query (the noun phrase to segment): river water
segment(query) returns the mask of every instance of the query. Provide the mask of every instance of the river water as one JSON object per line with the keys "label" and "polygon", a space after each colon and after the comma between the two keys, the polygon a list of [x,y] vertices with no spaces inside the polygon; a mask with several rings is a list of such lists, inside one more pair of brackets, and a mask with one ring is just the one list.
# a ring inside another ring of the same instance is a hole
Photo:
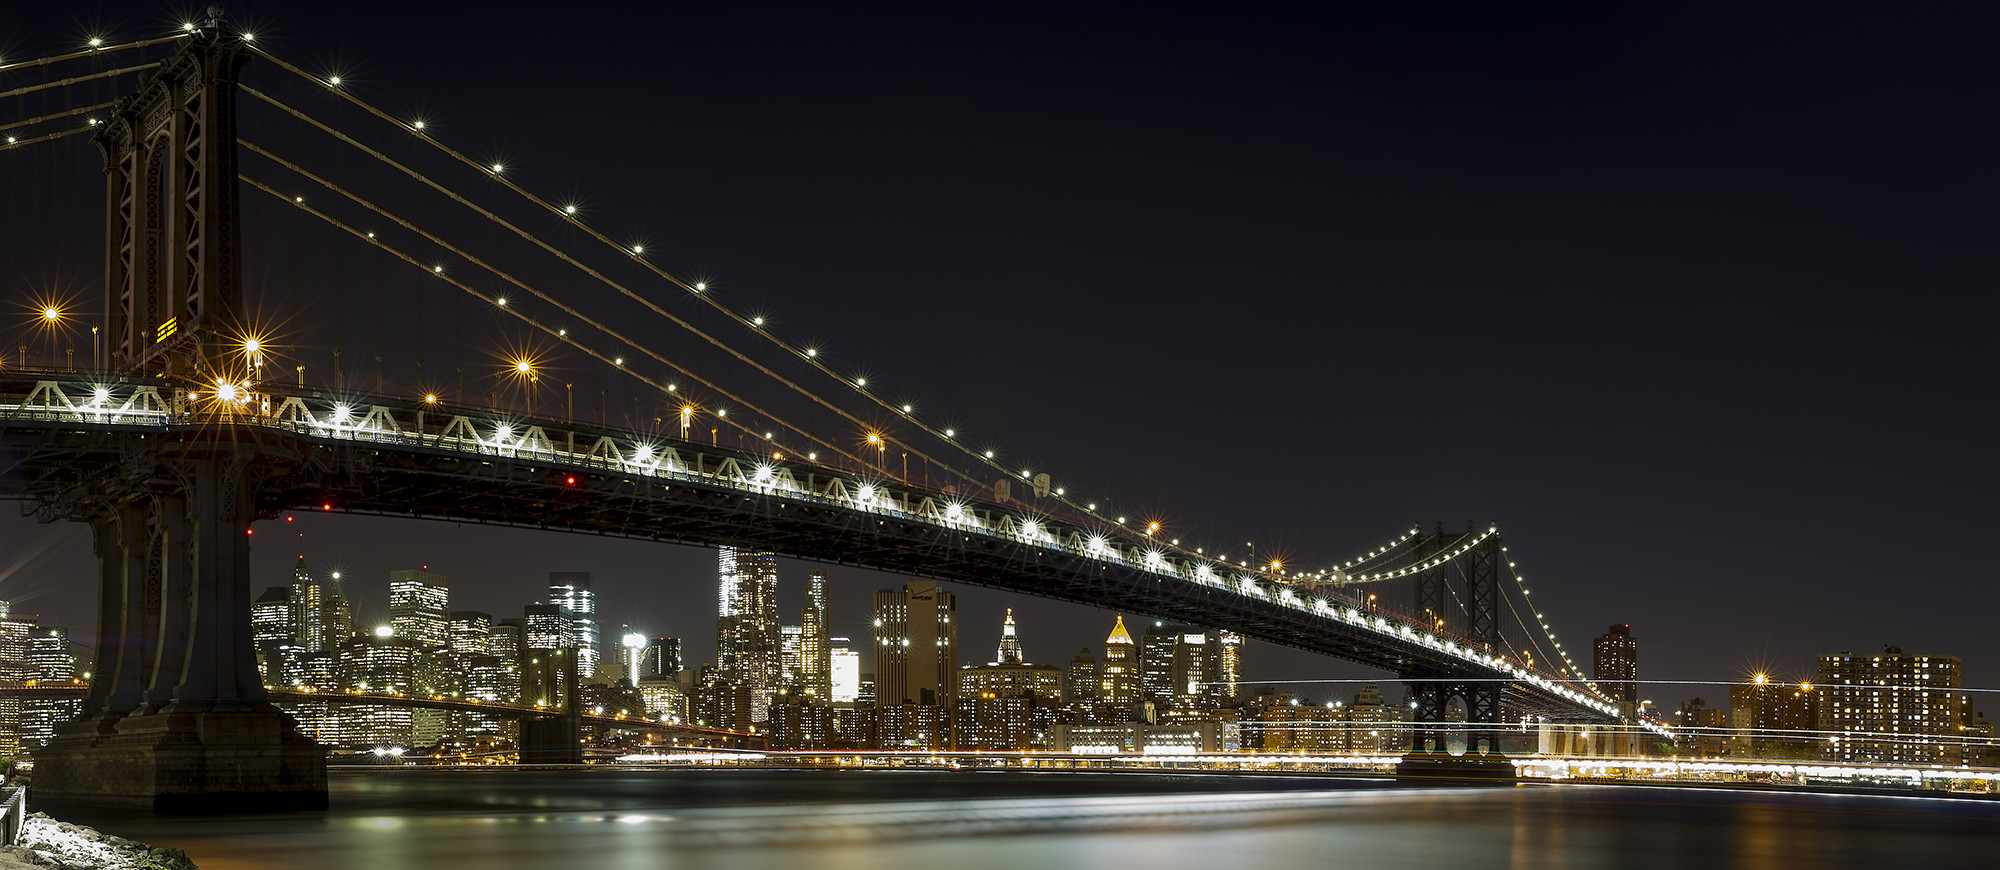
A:
{"label": "river water", "polygon": [[298,868],[305,870],[636,870],[640,868],[774,868],[1028,870],[1203,867],[1225,870],[1295,867],[1592,868],[1915,868],[2000,867],[2000,802],[1966,799],[1798,794],[1734,790],[1574,785],[1471,788],[1405,787],[1387,779],[1107,773],[606,769],[335,771],[330,778],[333,808],[323,813],[191,818],[57,807],[56,816],[157,845],[183,848],[203,869]]}

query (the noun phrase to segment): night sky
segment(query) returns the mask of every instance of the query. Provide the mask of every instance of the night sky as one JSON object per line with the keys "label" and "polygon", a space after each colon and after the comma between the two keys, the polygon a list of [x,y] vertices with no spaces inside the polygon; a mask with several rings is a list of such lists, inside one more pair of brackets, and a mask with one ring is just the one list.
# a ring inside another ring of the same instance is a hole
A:
{"label": "night sky", "polygon": [[[817,4],[452,6],[232,3],[261,45],[313,71],[338,72],[363,99],[429,120],[439,140],[496,160],[529,189],[585,203],[589,219],[792,338],[820,343],[837,366],[1118,512],[1161,519],[1174,534],[1316,566],[1349,558],[1417,524],[1497,523],[1568,647],[1583,652],[1608,623],[1632,623],[1645,679],[1808,677],[1814,655],[1889,645],[1964,658],[1967,686],[2000,686],[1996,577],[1994,278],[2000,274],[2000,134],[1991,7],[1860,4],[1345,5],[1249,10],[1146,4],[851,7]],[[712,550],[407,521],[308,515],[257,530],[258,587],[285,582],[294,559],[345,571],[364,622],[386,618],[386,572],[422,564],[452,577],[454,606],[516,616],[556,569],[596,573],[604,624],[683,636],[696,663],[714,651]],[[85,301],[101,295],[101,174],[88,144],[72,139],[0,155],[2,318],[54,286]],[[0,595],[52,622],[87,626],[95,602],[86,530],[0,519]],[[960,588],[962,658],[990,658],[1002,607],[1016,607],[1028,657],[1055,663],[1103,642],[1112,614],[979,588]],[[100,31],[115,43],[171,30],[181,7],[85,1],[0,10],[0,58],[53,55]],[[276,311],[315,297],[317,226],[273,218],[245,227],[251,303]],[[1247,663],[1253,681],[1364,676],[1365,668],[1258,645]],[[867,639],[868,593],[897,579],[834,567],[834,632]],[[416,342],[483,347],[495,321],[431,313]],[[1655,684],[1641,694],[1668,705],[1721,689]],[[806,565],[783,565],[784,607],[797,614]],[[246,123],[246,133],[312,151],[310,137]],[[284,76],[254,63],[245,81],[274,88]],[[445,206],[419,209],[434,224],[457,219]]]}

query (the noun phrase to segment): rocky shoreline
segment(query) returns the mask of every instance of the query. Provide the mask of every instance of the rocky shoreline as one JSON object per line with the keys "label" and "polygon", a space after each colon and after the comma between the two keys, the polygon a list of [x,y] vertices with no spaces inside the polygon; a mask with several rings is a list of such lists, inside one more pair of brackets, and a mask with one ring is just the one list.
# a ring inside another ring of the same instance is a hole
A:
{"label": "rocky shoreline", "polygon": [[157,849],[145,844],[105,834],[90,828],[59,821],[40,813],[31,813],[24,821],[18,845],[0,847],[0,870],[199,870],[180,849]]}

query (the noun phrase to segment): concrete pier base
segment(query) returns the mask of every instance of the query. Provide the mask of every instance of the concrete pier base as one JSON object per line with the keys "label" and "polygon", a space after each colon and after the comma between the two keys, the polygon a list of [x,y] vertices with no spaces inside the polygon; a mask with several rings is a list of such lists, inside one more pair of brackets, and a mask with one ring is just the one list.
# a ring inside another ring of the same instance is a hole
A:
{"label": "concrete pier base", "polygon": [[1509,757],[1497,753],[1454,755],[1446,753],[1409,753],[1397,766],[1396,774],[1398,778],[1454,785],[1463,784],[1510,785],[1517,781],[1516,769]]}
{"label": "concrete pier base", "polygon": [[50,745],[36,752],[33,786],[37,798],[56,802],[182,813],[317,810],[328,806],[325,754],[317,744],[300,734],[291,718],[275,709],[232,704],[233,709],[178,709],[171,705],[155,712],[142,712],[122,717],[78,720],[63,727]]}

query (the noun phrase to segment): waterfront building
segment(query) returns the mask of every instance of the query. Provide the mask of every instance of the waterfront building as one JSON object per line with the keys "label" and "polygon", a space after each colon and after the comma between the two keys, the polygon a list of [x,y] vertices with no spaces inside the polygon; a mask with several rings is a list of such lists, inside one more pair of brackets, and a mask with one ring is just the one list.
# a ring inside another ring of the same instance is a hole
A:
{"label": "waterfront building", "polygon": [[1106,640],[1103,660],[1099,668],[1099,696],[1102,700],[1128,709],[1141,698],[1140,667],[1137,647],[1123,622],[1121,613],[1117,618],[1114,628]]}
{"label": "waterfront building", "polygon": [[1818,759],[1822,742],[1816,734],[1820,696],[1811,682],[1794,685],[1772,680],[1767,674],[1758,673],[1745,683],[1731,686],[1729,714],[1731,734],[1727,753],[1732,757],[1789,760]]}
{"label": "waterfront building", "polygon": [[1890,645],[1877,655],[1855,655],[1847,651],[1820,656],[1814,689],[1818,695],[1816,726],[1825,737],[1821,758],[1834,761],[1897,765],[1959,764],[1962,756],[1964,694],[1961,690],[1961,661],[1955,656],[1909,653]]}
{"label": "waterfront building", "polygon": [[888,750],[941,751],[949,749],[952,734],[950,706],[940,704],[904,704],[877,705],[874,709],[875,718],[874,737],[869,748]]}
{"label": "waterfront building", "polygon": [[1638,700],[1637,669],[1637,644],[1631,633],[1629,624],[1611,625],[1606,633],[1595,638],[1593,654],[1593,669],[1592,678],[1600,691],[1608,697],[1635,705]]}
{"label": "waterfront building", "polygon": [[1349,750],[1349,710],[1336,702],[1322,704],[1306,704],[1294,699],[1291,703],[1266,708],[1259,715],[1261,727],[1261,750],[1268,752],[1306,752],[1317,753],[1340,752]]}
{"label": "waterfront building", "polygon": [[1407,748],[1407,707],[1386,703],[1378,684],[1366,683],[1347,707],[1347,717],[1349,728],[1348,748],[1352,751],[1366,753],[1399,752]]}
{"label": "waterfront building", "polygon": [[934,580],[911,580],[900,591],[880,590],[874,596],[876,706],[886,708],[904,704],[941,707],[948,704],[956,682],[956,596],[939,588]]}
{"label": "waterfront building", "polygon": [[1723,756],[1728,745],[1730,722],[1728,710],[1708,707],[1703,698],[1696,697],[1681,705],[1675,716],[1675,750],[1677,754],[1708,758]]}
{"label": "waterfront building", "polygon": [[767,731],[771,748],[781,750],[815,750],[831,748],[835,737],[832,707],[824,698],[802,690],[798,692],[781,692],[771,705]]}
{"label": "waterfront building", "polygon": [[596,617],[597,611],[590,572],[550,572],[549,577],[549,604],[557,606],[569,622],[568,637],[577,650],[576,659],[580,679],[588,680],[595,678],[603,649]]}
{"label": "waterfront building", "polygon": [[390,624],[396,636],[421,649],[440,649],[450,647],[452,642],[449,612],[448,577],[425,570],[414,569],[391,571],[389,581],[389,602]]}
{"label": "waterfront building", "polygon": [[723,547],[719,549],[719,577],[717,666],[720,680],[748,692],[749,717],[746,723],[766,721],[769,702],[780,686],[782,676],[781,625],[778,613],[778,579],[774,553]]}
{"label": "waterfront building", "polygon": [[1082,754],[1186,754],[1222,752],[1233,738],[1226,733],[1234,730],[1235,723],[1204,721],[1194,723],[1153,725],[1137,722],[1113,724],[1081,724],[1059,723],[1054,726],[1054,751]]}

